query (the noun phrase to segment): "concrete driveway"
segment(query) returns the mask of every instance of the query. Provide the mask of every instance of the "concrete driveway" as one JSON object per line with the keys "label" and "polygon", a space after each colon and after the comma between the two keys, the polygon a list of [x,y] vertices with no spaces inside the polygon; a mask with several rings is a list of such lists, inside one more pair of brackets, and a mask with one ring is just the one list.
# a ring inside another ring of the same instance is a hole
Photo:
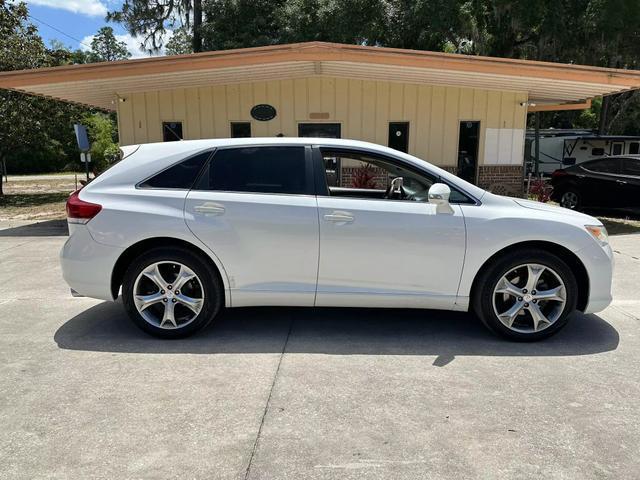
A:
{"label": "concrete driveway", "polygon": [[141,333],[128,322],[121,304],[71,297],[60,275],[57,254],[66,237],[52,223],[33,227],[22,225],[0,231],[0,452],[0,478],[26,478],[389,479],[483,478],[488,479],[568,479],[637,478],[640,471],[640,293],[640,236],[612,237],[616,255],[615,303],[599,315],[577,315],[566,329],[550,340],[534,344],[514,344],[494,338],[469,315],[434,311],[301,309],[246,309],[227,312],[214,326],[193,339],[161,342]]}

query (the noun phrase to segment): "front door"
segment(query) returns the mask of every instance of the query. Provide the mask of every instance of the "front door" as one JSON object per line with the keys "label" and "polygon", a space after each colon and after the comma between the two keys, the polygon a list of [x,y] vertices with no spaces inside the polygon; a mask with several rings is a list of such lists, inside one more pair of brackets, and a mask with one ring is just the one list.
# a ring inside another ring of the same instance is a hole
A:
{"label": "front door", "polygon": [[316,288],[319,232],[316,200],[313,187],[310,148],[302,146],[252,146],[248,147],[219,149],[214,155],[196,187],[188,193],[185,204],[185,218],[188,226],[196,237],[210,248],[220,261],[229,279],[232,306],[257,305],[286,305],[313,306]]}
{"label": "front door", "polygon": [[316,150],[316,165],[326,165],[326,159],[338,158],[342,168],[340,185],[327,187],[326,195],[318,195],[320,230],[320,255],[316,301],[317,306],[350,306],[354,307],[383,306],[441,308],[452,308],[455,302],[465,251],[465,228],[460,205],[453,205],[454,214],[437,213],[434,205],[428,203],[427,193],[430,186],[436,181],[435,177],[409,168],[398,160],[387,157],[373,156],[363,151]]}

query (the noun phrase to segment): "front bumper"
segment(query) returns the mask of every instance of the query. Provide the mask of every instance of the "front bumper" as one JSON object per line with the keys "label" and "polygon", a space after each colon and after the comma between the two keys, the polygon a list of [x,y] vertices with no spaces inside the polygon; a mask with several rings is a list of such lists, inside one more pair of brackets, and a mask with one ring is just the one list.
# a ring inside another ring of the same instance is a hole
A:
{"label": "front bumper", "polygon": [[60,260],[64,279],[69,286],[80,295],[105,300],[114,300],[111,290],[111,277],[115,263],[125,249],[101,244],[93,239],[85,225],[74,225],[70,236],[65,243],[60,253]]}
{"label": "front bumper", "polygon": [[589,297],[584,313],[595,313],[604,310],[612,301],[612,281],[614,264],[613,253],[610,244],[602,247],[594,242],[593,247],[589,247],[576,252],[586,269],[589,277]]}

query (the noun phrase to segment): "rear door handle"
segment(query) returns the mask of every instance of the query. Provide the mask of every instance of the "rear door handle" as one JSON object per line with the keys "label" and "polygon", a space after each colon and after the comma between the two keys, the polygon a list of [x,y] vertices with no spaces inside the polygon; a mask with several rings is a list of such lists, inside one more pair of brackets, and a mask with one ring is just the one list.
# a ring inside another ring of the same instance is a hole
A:
{"label": "rear door handle", "polygon": [[225,213],[225,210],[224,206],[209,202],[203,203],[205,204],[195,206],[194,209],[197,213],[200,213],[206,215],[221,215]]}
{"label": "rear door handle", "polygon": [[326,214],[323,218],[327,221],[344,224],[349,223],[353,223],[354,219],[353,215],[352,215],[347,212],[335,211],[330,214]]}

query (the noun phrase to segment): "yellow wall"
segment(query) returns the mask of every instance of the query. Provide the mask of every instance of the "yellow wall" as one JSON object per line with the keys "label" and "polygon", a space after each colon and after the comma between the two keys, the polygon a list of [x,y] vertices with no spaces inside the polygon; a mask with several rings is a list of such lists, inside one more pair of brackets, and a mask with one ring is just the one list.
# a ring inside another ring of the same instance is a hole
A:
{"label": "yellow wall", "polygon": [[[224,85],[135,93],[119,93],[126,101],[118,103],[121,145],[162,141],[162,121],[182,121],[184,139],[230,137],[230,121],[251,121],[252,136],[274,136],[281,133],[287,136],[297,136],[297,124],[301,122],[319,122],[342,123],[342,137],[364,140],[387,145],[388,121],[410,121],[409,153],[439,165],[452,166],[457,165],[457,153],[459,122],[463,120],[480,120],[479,164],[521,163],[526,114],[527,94],[454,87],[407,84],[394,82],[324,77]],[[254,121],[250,115],[251,106],[266,102],[276,108],[277,116],[269,122]],[[328,113],[328,119],[310,120],[313,113]]]}

